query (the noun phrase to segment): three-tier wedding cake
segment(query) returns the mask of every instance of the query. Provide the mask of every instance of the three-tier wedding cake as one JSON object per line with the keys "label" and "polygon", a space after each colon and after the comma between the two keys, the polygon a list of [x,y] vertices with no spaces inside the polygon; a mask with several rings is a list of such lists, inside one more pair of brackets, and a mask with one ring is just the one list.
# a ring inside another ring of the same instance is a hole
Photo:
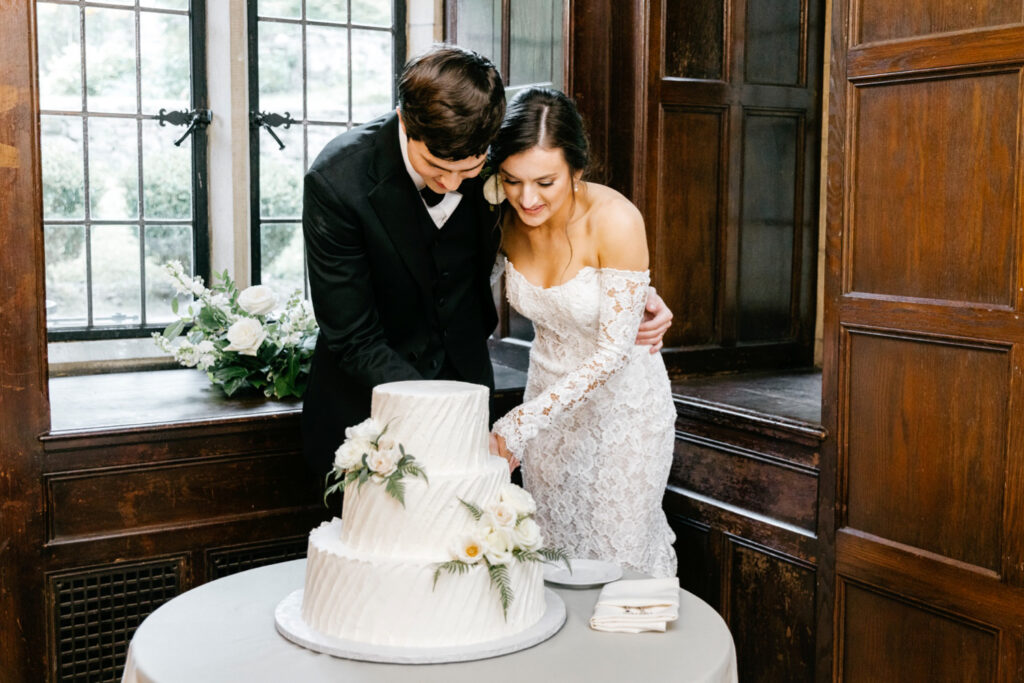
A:
{"label": "three-tier wedding cake", "polygon": [[379,385],[373,392],[371,420],[351,430],[339,453],[339,472],[347,472],[342,516],[311,531],[301,613],[307,626],[331,637],[370,644],[412,647],[457,646],[496,640],[528,629],[539,621],[546,611],[541,561],[516,561],[531,557],[541,541],[529,515],[529,496],[509,483],[508,463],[488,452],[488,389],[482,386],[449,381],[412,381]]}

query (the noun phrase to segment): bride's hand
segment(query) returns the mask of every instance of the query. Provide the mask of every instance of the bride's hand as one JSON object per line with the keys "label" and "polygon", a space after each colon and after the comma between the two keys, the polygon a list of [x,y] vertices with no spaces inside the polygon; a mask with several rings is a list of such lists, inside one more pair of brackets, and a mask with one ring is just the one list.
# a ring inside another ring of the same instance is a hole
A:
{"label": "bride's hand", "polygon": [[674,315],[657,293],[651,286],[646,304],[644,317],[640,325],[635,343],[639,345],[649,345],[651,354],[656,353],[663,347],[663,337],[670,327]]}
{"label": "bride's hand", "polygon": [[506,447],[505,439],[500,435],[492,432],[490,435],[490,452],[493,454],[503,458],[508,462],[510,474],[520,466],[520,462]]}

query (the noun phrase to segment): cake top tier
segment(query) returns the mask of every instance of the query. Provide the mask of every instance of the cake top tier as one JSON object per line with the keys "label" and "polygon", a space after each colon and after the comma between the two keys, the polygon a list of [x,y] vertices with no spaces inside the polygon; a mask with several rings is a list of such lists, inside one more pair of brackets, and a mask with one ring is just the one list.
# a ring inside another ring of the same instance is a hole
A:
{"label": "cake top tier", "polygon": [[482,466],[488,456],[488,407],[489,391],[485,386],[453,381],[427,380],[397,382],[378,385],[373,391],[371,415],[382,425],[387,425],[389,437],[402,444],[407,452],[414,456],[427,473],[447,471],[472,470]]}

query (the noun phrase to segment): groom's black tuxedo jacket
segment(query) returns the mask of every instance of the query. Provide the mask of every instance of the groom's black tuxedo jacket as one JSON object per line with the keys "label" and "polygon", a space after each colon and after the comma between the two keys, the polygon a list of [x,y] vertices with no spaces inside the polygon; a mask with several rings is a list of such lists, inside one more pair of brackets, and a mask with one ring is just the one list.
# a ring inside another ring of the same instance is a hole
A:
{"label": "groom's black tuxedo jacket", "polygon": [[486,339],[498,323],[488,281],[499,241],[496,217],[483,197],[478,178],[462,182],[460,205],[440,230],[433,224],[405,166],[399,141],[397,116],[393,112],[334,138],[319,155],[305,177],[303,225],[312,301],[320,328],[303,409],[303,436],[306,459],[316,472],[327,472],[347,427],[369,416],[371,389],[378,384],[397,380],[446,378],[494,386]]}

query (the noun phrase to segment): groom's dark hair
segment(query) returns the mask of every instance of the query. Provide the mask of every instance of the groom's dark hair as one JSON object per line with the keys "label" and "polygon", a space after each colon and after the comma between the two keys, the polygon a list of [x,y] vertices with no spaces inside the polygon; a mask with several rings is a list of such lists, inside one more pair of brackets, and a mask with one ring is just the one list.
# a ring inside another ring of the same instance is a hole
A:
{"label": "groom's dark hair", "polygon": [[498,71],[490,61],[475,52],[457,46],[441,45],[407,63],[399,80],[399,104],[402,121],[408,138],[422,142],[434,156],[451,162],[484,154],[501,124],[505,109],[504,87]]}

